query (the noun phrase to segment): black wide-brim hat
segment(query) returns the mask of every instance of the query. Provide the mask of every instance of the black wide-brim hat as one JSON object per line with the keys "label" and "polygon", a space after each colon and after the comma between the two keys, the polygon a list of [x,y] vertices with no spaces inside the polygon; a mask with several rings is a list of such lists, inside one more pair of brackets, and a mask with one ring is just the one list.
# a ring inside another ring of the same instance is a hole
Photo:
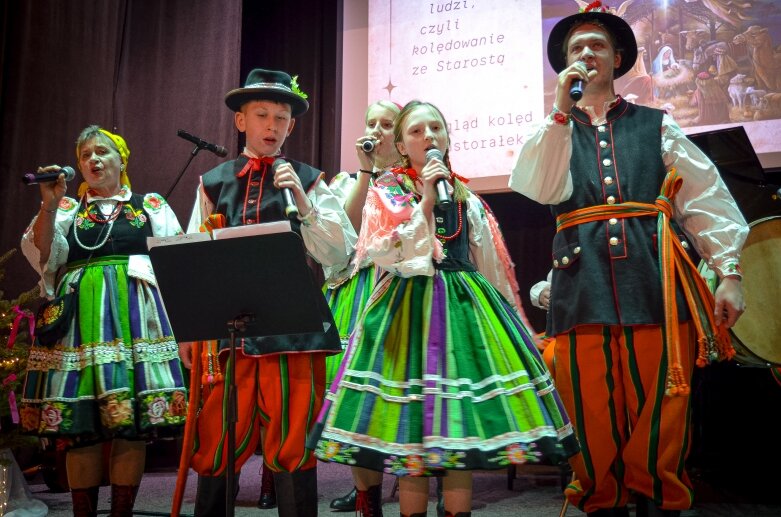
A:
{"label": "black wide-brim hat", "polygon": [[620,66],[614,70],[614,78],[621,77],[633,67],[637,59],[637,44],[635,36],[629,24],[620,17],[609,12],[589,11],[575,14],[561,19],[553,28],[548,39],[547,52],[550,65],[558,73],[567,68],[567,57],[563,47],[565,38],[574,25],[590,22],[596,22],[606,27],[614,37],[616,44],[616,51],[622,55]]}
{"label": "black wide-brim hat", "polygon": [[232,90],[225,95],[225,102],[227,106],[236,112],[241,110],[242,106],[248,102],[256,100],[268,100],[286,103],[291,106],[292,117],[296,117],[305,113],[310,108],[305,95],[299,88],[295,79],[285,72],[256,68],[248,74],[244,87]]}

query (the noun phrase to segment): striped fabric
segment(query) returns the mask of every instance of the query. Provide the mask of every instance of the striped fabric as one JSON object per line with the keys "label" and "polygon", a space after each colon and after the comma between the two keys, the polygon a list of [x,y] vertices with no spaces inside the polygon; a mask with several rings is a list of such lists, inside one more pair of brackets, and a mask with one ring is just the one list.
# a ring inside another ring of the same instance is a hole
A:
{"label": "striped fabric", "polygon": [[[575,428],[582,452],[570,460],[577,479],[565,490],[570,502],[585,512],[626,505],[631,491],[644,495],[665,509],[686,509],[692,505],[692,486],[683,466],[689,446],[690,433],[689,426],[690,398],[665,396],[668,357],[663,329],[659,326],[621,327],[617,326],[583,325],[566,334],[558,335],[555,346],[556,384]],[[695,328],[691,322],[681,323],[678,330],[682,340],[683,373],[689,378],[693,370]]]}
{"label": "striped fabric", "polygon": [[88,440],[116,436],[129,438],[142,437],[166,428],[184,425],[186,410],[186,391],[177,347],[157,289],[145,281],[127,276],[127,257],[104,257],[92,260],[86,268],[74,267],[65,274],[60,286],[61,292],[83,272],[79,288],[77,315],[66,337],[52,349],[34,345],[30,353],[22,403],[23,428],[47,436],[81,437]]}
{"label": "striped fabric", "polygon": [[716,360],[731,359],[735,354],[725,325],[715,325],[715,300],[713,294],[682,246],[671,226],[673,209],[672,201],[684,182],[673,167],[666,175],[659,195],[653,204],[634,202],[628,202],[610,205],[597,205],[581,208],[558,216],[556,220],[557,232],[579,224],[616,218],[652,216],[657,217],[658,251],[665,316],[665,327],[671,330],[665,336],[668,357],[666,391],[669,396],[688,396],[690,392],[689,382],[690,376],[684,375],[682,353],[679,346],[678,325],[678,312],[675,293],[676,285],[681,285],[697,331],[698,343],[697,366],[704,366]]}
{"label": "striped fabric", "polygon": [[[307,434],[312,427],[323,402],[325,370],[324,353],[297,353],[255,356],[249,356],[237,349],[235,375],[237,387],[236,462],[237,473],[255,451],[260,437],[260,427],[264,427],[263,444],[264,463],[274,472],[313,469],[317,463],[314,455],[304,446]],[[198,416],[195,442],[191,465],[198,474],[208,476],[222,476],[227,465],[228,403],[225,382],[217,382],[205,393],[203,405]],[[231,367],[225,360],[228,354],[220,354],[226,377]]]}
{"label": "striped fabric", "polygon": [[516,313],[480,273],[460,271],[438,271],[435,276],[404,278],[387,274],[380,279],[364,313],[364,322],[356,328],[340,370],[329,391],[315,431],[312,435],[318,458],[378,470],[397,475],[432,475],[444,469],[498,469],[510,464],[539,461],[544,457],[558,462],[578,451],[572,430],[549,375],[530,336]]}
{"label": "striped fabric", "polygon": [[[334,320],[339,331],[343,350],[347,347],[349,337],[355,326],[377,281],[377,269],[373,264],[359,270],[357,274],[335,288],[324,287],[324,294],[327,302],[333,314]],[[344,352],[336,355],[328,356],[326,360],[326,389],[330,386],[335,377],[344,356]]]}

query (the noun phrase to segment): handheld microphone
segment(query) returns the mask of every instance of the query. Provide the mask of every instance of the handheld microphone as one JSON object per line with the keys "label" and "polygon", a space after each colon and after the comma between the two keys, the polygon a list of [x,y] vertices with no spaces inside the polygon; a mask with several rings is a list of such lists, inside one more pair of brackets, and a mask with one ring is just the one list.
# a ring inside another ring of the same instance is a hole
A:
{"label": "handheld microphone", "polygon": [[228,152],[225,147],[210,143],[190,134],[184,130],[178,129],[177,134],[178,136],[193,143],[200,149],[205,149],[212,152],[218,156],[223,157],[227,156]]}
{"label": "handheld microphone", "polygon": [[583,80],[579,79],[576,79],[572,81],[569,92],[569,95],[572,100],[577,101],[581,99],[583,95]]}
{"label": "handheld microphone", "polygon": [[[299,214],[298,208],[295,202],[291,188],[282,188],[281,191],[285,204],[285,214],[291,221],[296,220]],[[275,171],[280,166],[289,162],[281,158],[276,158],[272,164],[272,169]]]}
{"label": "handheld microphone", "polygon": [[361,145],[362,150],[367,153],[372,152],[375,148],[378,142],[374,140],[365,140]]}
{"label": "handheld microphone", "polygon": [[[452,206],[453,200],[447,188],[447,181],[443,178],[441,178],[436,181],[435,185],[437,194],[437,206],[441,209],[448,209]],[[437,148],[431,148],[426,151],[426,161],[428,162],[435,159],[444,162],[443,155]]]}
{"label": "handheld microphone", "polygon": [[75,178],[75,170],[69,166],[65,166],[56,171],[38,174],[32,173],[23,174],[22,181],[27,185],[32,185],[47,182],[57,181],[61,173],[64,174],[66,182]]}

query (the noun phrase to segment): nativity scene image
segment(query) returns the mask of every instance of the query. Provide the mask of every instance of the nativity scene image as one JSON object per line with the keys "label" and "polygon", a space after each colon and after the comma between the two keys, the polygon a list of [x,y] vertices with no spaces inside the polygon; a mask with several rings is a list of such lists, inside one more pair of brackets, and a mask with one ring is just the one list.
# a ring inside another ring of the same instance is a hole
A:
{"label": "nativity scene image", "polygon": [[[628,101],[666,110],[683,127],[705,126],[763,120],[781,119],[781,2],[769,0],[626,0],[618,3],[601,2],[629,23],[633,30],[638,44],[638,57],[632,69],[615,82],[616,92]],[[542,1],[543,32],[546,39],[551,27],[561,18],[586,7],[589,3],[577,0]],[[548,106],[552,104],[556,85],[556,76],[552,70],[545,70],[545,101]]]}

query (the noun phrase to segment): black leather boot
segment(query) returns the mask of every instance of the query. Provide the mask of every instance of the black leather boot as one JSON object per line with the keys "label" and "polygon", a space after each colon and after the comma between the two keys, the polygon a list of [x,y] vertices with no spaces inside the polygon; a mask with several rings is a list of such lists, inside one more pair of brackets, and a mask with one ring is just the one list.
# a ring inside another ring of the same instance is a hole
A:
{"label": "black leather boot", "polygon": [[273,472],[277,497],[277,507],[279,517],[310,517],[318,515],[317,492],[317,481],[316,468],[291,472]]}
{"label": "black leather boot", "polygon": [[276,493],[273,475],[269,468],[264,465],[261,468],[261,486],[259,499],[257,505],[261,509],[271,509],[276,508],[277,504]]}
{"label": "black leather boot", "polygon": [[365,491],[357,490],[356,506],[356,515],[363,517],[382,517],[382,484],[371,487]]}
{"label": "black leather boot", "polygon": [[679,517],[682,512],[679,510],[665,510],[658,507],[653,501],[646,497],[642,496],[637,496],[636,501],[637,508],[636,509],[636,513],[637,517]]}
{"label": "black leather boot", "polygon": [[354,487],[349,493],[344,496],[337,498],[333,499],[330,504],[331,509],[336,512],[340,512],[355,511],[356,507],[357,489]]}
{"label": "black leather boot", "polygon": [[[200,476],[199,474],[194,511],[195,517],[218,517],[226,515],[226,481],[225,476]],[[238,473],[235,477],[235,487],[233,497],[233,502],[239,490],[239,477]]]}
{"label": "black leather boot", "polygon": [[98,486],[81,489],[71,489],[71,493],[74,517],[96,517],[97,513],[97,503],[99,488]]}

